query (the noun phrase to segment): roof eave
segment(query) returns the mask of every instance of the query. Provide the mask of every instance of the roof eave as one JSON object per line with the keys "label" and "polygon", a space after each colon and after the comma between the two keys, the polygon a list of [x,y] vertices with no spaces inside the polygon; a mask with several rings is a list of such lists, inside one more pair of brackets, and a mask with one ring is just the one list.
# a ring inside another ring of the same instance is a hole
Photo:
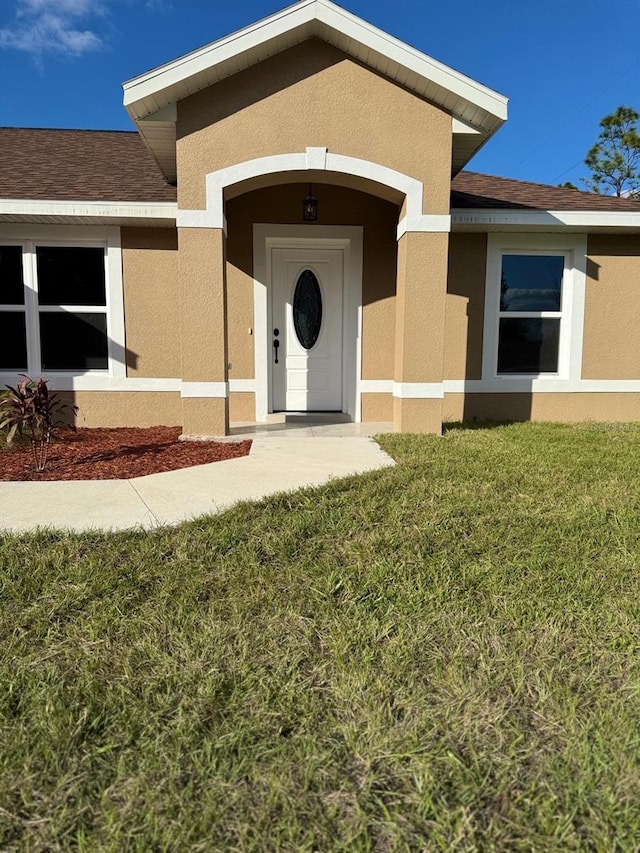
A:
{"label": "roof eave", "polygon": [[452,231],[474,232],[533,232],[594,233],[601,232],[636,233],[640,232],[640,212],[608,210],[604,211],[511,208],[513,209],[495,208],[451,208]]}
{"label": "roof eave", "polygon": [[315,35],[321,38],[449,112],[453,117],[478,129],[484,138],[478,147],[497,131],[507,118],[507,98],[448,67],[371,25],[327,0],[303,0],[296,4],[239,31],[124,83],[124,105],[156,158],[161,161],[142,125],[181,99],[259,62],[267,56],[287,49]]}
{"label": "roof eave", "polygon": [[177,204],[173,202],[141,202],[28,199],[0,199],[0,223],[36,223],[59,224],[104,225],[141,225],[159,227],[175,227],[177,211]]}

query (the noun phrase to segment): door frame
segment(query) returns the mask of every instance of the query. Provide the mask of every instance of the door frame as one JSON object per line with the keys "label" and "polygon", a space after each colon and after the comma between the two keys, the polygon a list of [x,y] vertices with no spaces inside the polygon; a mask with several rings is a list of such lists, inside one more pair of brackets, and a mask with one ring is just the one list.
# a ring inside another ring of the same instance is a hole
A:
{"label": "door frame", "polygon": [[361,420],[360,384],[362,353],[362,294],[363,226],[333,226],[254,224],[254,331],[256,420],[262,423],[273,410],[271,326],[272,328],[272,280],[271,261],[273,248],[301,249],[306,247],[342,249],[344,258],[342,360],[342,411],[357,423]]}
{"label": "door frame", "polygon": [[[319,245],[317,240],[295,249],[273,246],[271,250],[272,271],[271,312],[272,331],[280,327],[280,365],[275,365],[275,351],[270,361],[273,412],[330,412],[343,413],[345,400],[343,393],[345,375],[343,360],[346,339],[344,318],[345,302],[345,254],[344,245],[338,248]],[[322,307],[322,316],[318,335],[311,348],[303,346],[294,324],[294,296],[300,276],[305,269],[311,271],[320,291]],[[317,379],[324,377],[319,389],[314,386],[314,374]]]}

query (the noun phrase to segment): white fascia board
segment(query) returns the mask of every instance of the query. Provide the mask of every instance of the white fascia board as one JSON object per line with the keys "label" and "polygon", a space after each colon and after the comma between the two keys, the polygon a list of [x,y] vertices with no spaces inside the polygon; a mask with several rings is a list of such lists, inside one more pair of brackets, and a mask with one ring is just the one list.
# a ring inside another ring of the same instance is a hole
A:
{"label": "white fascia board", "polygon": [[207,71],[227,60],[308,23],[315,18],[314,11],[316,0],[303,0],[301,2],[205,46],[149,71],[123,84],[124,96],[124,105],[132,115],[136,116],[136,111],[129,108],[139,101],[144,99],[202,72]]}
{"label": "white fascia board", "polygon": [[[321,24],[377,53],[486,112],[492,117],[492,129],[507,118],[507,98],[424,54],[337,6],[328,0],[302,0],[300,2],[237,32],[124,83],[124,105],[134,120],[143,118],[148,111],[142,102],[147,98],[152,98],[202,72],[209,72],[218,65],[306,25]],[[165,97],[161,102],[170,103],[171,97]]]}
{"label": "white fascia board", "polygon": [[492,209],[452,209],[452,229],[461,228],[484,230],[497,230],[504,228],[523,230],[531,229],[560,230],[568,228],[587,230],[595,228],[640,228],[640,208],[637,213],[633,211],[571,211],[553,210],[539,211]]}
{"label": "white fascia board", "polygon": [[432,58],[361,19],[327,0],[316,0],[318,20],[336,31],[340,32],[424,78],[470,102],[504,122],[507,118],[507,98]]}
{"label": "white fascia board", "polygon": [[70,217],[93,219],[105,218],[148,219],[175,221],[177,213],[177,204],[172,202],[116,202],[41,200],[15,199],[0,199],[0,216],[27,216]]}

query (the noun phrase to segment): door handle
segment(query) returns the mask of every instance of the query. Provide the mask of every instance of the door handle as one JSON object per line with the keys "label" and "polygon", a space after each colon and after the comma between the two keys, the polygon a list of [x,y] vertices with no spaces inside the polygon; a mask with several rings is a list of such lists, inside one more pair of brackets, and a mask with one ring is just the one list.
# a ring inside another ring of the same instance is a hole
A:
{"label": "door handle", "polygon": [[278,351],[280,344],[280,342],[276,337],[273,342],[274,351],[275,357],[275,364],[279,364],[278,355]]}

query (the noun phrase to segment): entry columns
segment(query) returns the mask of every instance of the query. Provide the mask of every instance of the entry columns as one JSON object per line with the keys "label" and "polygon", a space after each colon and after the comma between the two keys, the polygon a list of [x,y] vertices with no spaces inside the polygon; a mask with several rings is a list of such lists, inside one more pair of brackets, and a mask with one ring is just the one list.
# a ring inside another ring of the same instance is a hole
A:
{"label": "entry columns", "polygon": [[182,227],[178,229],[179,276],[180,286],[182,358],[182,428],[184,437],[213,436],[225,435],[229,432],[226,280],[226,236],[222,228],[196,228]]}
{"label": "entry columns", "polygon": [[448,232],[407,231],[398,240],[394,384],[394,432],[440,433],[442,428],[445,311],[448,259]]}

